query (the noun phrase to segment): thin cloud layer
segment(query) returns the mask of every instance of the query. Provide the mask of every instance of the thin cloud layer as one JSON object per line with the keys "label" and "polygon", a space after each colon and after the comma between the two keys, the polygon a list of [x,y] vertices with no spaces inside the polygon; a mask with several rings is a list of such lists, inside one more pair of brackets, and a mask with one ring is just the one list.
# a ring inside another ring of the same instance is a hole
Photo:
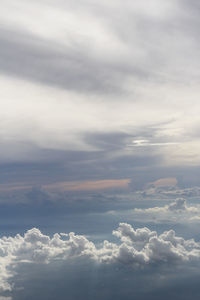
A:
{"label": "thin cloud layer", "polygon": [[[83,191],[91,191],[117,188],[118,189],[123,189],[128,188],[128,186],[131,180],[129,179],[104,179],[106,180],[76,181],[71,181],[59,182],[43,185],[41,185],[41,189],[47,192],[52,192]],[[33,187],[29,185],[22,185],[21,183],[18,183],[14,184],[0,184],[0,193],[12,192],[25,191],[30,191],[34,188]]]}
{"label": "thin cloud layer", "polygon": [[127,188],[131,180],[129,179],[122,179],[114,180],[110,179],[108,180],[89,181],[79,182],[59,182],[54,184],[44,185],[43,188],[48,191],[84,191],[84,190],[88,191],[109,189],[116,188],[120,189]]}

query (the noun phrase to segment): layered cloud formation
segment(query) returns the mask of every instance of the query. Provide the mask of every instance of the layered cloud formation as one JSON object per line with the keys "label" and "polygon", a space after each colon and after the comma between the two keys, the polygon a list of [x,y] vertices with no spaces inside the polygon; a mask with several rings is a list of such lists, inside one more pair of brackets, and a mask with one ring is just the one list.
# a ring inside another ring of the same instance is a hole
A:
{"label": "layered cloud formation", "polygon": [[[200,181],[199,98],[200,90],[199,13],[200,5],[197,0],[126,0],[79,0],[75,1],[51,0],[2,0],[0,14],[1,23],[0,30],[0,197],[0,231],[7,236],[0,238],[0,300],[7,299],[21,300],[25,299],[60,300],[68,298],[73,300],[92,299],[139,299],[132,294],[132,284],[142,291],[146,288],[146,283],[150,282],[147,292],[151,290],[154,280],[152,269],[166,289],[168,272],[160,272],[163,266],[171,271],[184,265],[194,275],[196,271],[196,264],[200,266],[200,243],[189,238],[198,236],[198,227],[195,223],[200,221],[200,209],[198,204],[200,192]],[[99,293],[106,284],[107,277],[97,289],[94,285],[95,294],[90,294],[90,285],[96,273],[105,268],[109,269],[112,279],[118,267],[124,270],[118,279],[120,293],[109,294],[116,290],[107,286],[106,296]],[[57,284],[59,275],[66,291],[65,282],[69,287],[73,276],[77,283],[68,294],[60,295]],[[45,290],[55,289],[54,293],[36,295],[38,281],[44,282]],[[143,277],[137,281],[137,276],[142,269],[151,275],[144,284]],[[80,231],[82,235],[58,233],[52,237],[51,233],[62,232],[65,227],[69,231]],[[85,293],[75,294],[85,277],[86,286]],[[122,222],[110,238],[108,232],[124,219],[135,227]],[[80,279],[81,264],[85,264],[87,270]],[[168,294],[160,293],[156,299],[170,298]],[[96,271],[87,277],[91,264]],[[122,280],[130,282],[122,288]],[[41,233],[44,228],[49,235]],[[142,299],[151,299],[145,295]]]}
{"label": "layered cloud formation", "polygon": [[[145,0],[124,2],[120,1],[84,1],[36,1],[32,2],[22,1],[18,10],[19,2],[15,0],[3,0],[0,14],[1,20],[0,38],[1,48],[0,71],[2,85],[1,92],[1,109],[0,116],[2,121],[0,135],[1,140],[0,161],[12,162],[37,161],[61,157],[56,151],[105,151],[109,157],[128,157],[130,161],[132,156],[158,158],[157,164],[165,165],[193,165],[200,160],[198,151],[199,145],[199,115],[198,85],[199,71],[198,33],[196,30],[199,20],[196,14],[196,1],[177,1],[152,0],[147,4]],[[43,154],[47,149],[51,151],[50,156]],[[99,135],[104,138],[99,143]],[[123,134],[119,140],[117,134]],[[100,158],[100,152],[96,155]]]}
{"label": "layered cloud formation", "polygon": [[20,276],[21,268],[27,264],[36,264],[43,268],[42,265],[50,264],[57,261],[70,262],[71,258],[77,260],[82,259],[92,263],[111,265],[122,265],[136,269],[140,269],[145,266],[162,265],[166,263],[173,268],[174,264],[181,264],[187,262],[200,261],[200,243],[193,240],[186,240],[182,237],[178,237],[173,230],[166,231],[159,235],[156,231],[152,231],[145,227],[134,230],[131,225],[124,223],[120,223],[117,229],[112,234],[120,239],[120,243],[114,243],[106,240],[100,245],[96,245],[83,236],[72,233],[66,234],[55,234],[52,238],[41,233],[39,229],[34,228],[28,231],[22,236],[18,234],[14,237],[3,237],[0,241],[0,257],[1,263],[0,284],[1,292],[14,289],[14,277],[17,271]]}

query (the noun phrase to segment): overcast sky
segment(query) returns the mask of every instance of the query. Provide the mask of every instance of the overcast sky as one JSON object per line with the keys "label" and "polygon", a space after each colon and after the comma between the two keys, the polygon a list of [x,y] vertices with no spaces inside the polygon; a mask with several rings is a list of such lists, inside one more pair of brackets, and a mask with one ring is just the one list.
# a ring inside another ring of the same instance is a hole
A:
{"label": "overcast sky", "polygon": [[[176,299],[198,299],[199,289],[200,239],[199,235],[200,209],[199,203],[200,191],[200,123],[199,119],[200,105],[200,54],[199,47],[200,3],[196,0],[111,0],[107,1],[89,0],[34,0],[1,0],[0,17],[0,265],[0,300],[44,299],[64,299],[77,300],[81,299],[130,300],[159,299],[172,296]],[[72,231],[77,235],[57,235],[62,232],[67,234]],[[192,290],[192,296],[186,292],[186,288]],[[189,275],[179,276],[181,270]]]}

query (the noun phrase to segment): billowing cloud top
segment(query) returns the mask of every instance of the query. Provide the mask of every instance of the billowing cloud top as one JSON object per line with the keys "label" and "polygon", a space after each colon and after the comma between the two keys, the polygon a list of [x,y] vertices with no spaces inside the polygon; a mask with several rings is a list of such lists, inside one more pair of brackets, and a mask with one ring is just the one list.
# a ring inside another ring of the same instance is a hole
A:
{"label": "billowing cloud top", "polygon": [[156,207],[144,209],[135,209],[135,211],[140,212],[148,212],[152,213],[161,212],[179,212],[177,213],[186,212],[191,212],[196,213],[200,212],[199,208],[191,206],[192,207],[188,207],[186,204],[186,200],[183,198],[178,198],[173,202],[168,205],[166,205],[162,207]]}
{"label": "billowing cloud top", "polygon": [[168,263],[173,265],[191,261],[200,261],[200,244],[192,239],[188,241],[181,237],[177,237],[173,230],[167,231],[159,235],[156,231],[152,231],[145,227],[134,230],[131,225],[124,223],[120,223],[119,228],[112,233],[122,241],[118,244],[105,240],[102,245],[96,246],[84,236],[73,234],[75,233],[64,234],[66,233],[55,234],[52,238],[43,234],[36,228],[29,230],[22,236],[18,234],[14,237],[4,237],[0,239],[0,259],[1,263],[0,286],[2,291],[11,290],[13,285],[12,283],[16,270],[20,274],[20,268],[25,264],[38,264],[42,267],[43,264],[50,264],[57,261],[66,261],[79,258],[88,259],[92,262],[96,262],[99,264],[121,264],[137,268],[147,265]]}

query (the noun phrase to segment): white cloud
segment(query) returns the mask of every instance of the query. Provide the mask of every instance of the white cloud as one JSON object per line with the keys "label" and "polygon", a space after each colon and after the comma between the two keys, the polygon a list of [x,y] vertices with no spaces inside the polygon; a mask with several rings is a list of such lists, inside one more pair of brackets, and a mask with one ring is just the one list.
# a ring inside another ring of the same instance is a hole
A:
{"label": "white cloud", "polygon": [[190,218],[190,221],[199,222],[200,220],[200,216],[194,216]]}
{"label": "white cloud", "polygon": [[154,213],[158,212],[169,213],[169,212],[176,213],[183,213],[187,212],[192,213],[196,213],[200,212],[200,209],[196,207],[193,206],[189,207],[186,204],[186,200],[183,198],[177,198],[176,200],[168,205],[166,205],[162,207],[156,207],[144,209],[134,209],[134,211],[139,212]]}
{"label": "white cloud", "polygon": [[76,235],[74,233],[64,234],[55,234],[52,238],[41,233],[38,229],[34,228],[26,232],[24,236],[18,234],[14,237],[4,237],[0,239],[0,256],[1,262],[0,285],[1,291],[12,290],[12,281],[16,271],[20,273],[20,267],[24,264],[38,264],[42,267],[43,264],[49,264],[56,261],[66,261],[72,258],[82,258],[85,260],[86,258],[99,264],[120,264],[129,265],[135,267],[140,267],[151,264],[168,262],[169,264],[173,262],[179,263],[196,260],[200,260],[200,243],[193,240],[185,240],[184,238],[176,236],[173,230],[167,231],[159,236],[156,231],[152,231],[147,228],[142,228],[134,230],[131,225],[124,223],[120,223],[119,228],[112,233],[122,241],[118,244],[107,241],[97,247],[84,236]]}

